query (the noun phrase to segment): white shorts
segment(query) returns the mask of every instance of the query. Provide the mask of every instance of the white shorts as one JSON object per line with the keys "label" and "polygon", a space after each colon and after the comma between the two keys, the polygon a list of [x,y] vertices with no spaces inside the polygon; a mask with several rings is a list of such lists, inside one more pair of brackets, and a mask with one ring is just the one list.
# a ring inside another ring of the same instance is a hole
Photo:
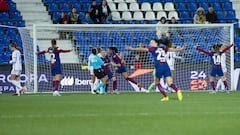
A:
{"label": "white shorts", "polygon": [[90,75],[94,75],[94,71],[93,67],[90,67],[89,70]]}
{"label": "white shorts", "polygon": [[174,65],[169,65],[170,70],[175,70],[174,67]]}
{"label": "white shorts", "polygon": [[227,68],[226,67],[222,67],[222,69],[223,73],[227,72]]}
{"label": "white shorts", "polygon": [[12,68],[11,73],[11,74],[19,76],[21,75],[21,70],[13,70]]}

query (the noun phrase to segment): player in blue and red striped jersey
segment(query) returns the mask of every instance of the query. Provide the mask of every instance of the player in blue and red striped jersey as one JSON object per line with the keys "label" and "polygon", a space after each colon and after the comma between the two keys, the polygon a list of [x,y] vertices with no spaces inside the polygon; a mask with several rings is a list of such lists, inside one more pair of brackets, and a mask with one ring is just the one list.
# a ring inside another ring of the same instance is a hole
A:
{"label": "player in blue and red striped jersey", "polygon": [[223,82],[226,90],[228,90],[228,85],[225,77],[224,76],[221,64],[221,58],[223,53],[230,49],[233,45],[233,44],[228,46],[222,50],[220,50],[221,46],[222,45],[214,45],[213,47],[213,51],[206,51],[196,46],[195,45],[195,49],[208,55],[208,57],[209,55],[211,59],[211,63],[212,67],[211,65],[210,79],[210,83],[212,87],[213,91],[211,92],[213,93],[217,92],[215,91],[215,87],[214,80],[217,75],[221,77],[221,79]]}
{"label": "player in blue and red striped jersey", "polygon": [[61,67],[61,63],[59,54],[61,53],[65,53],[73,51],[71,50],[64,50],[60,49],[57,47],[57,43],[55,39],[52,39],[51,42],[51,47],[48,48],[48,50],[44,50],[39,52],[36,52],[37,55],[42,54],[49,53],[50,55],[50,60],[51,72],[53,79],[52,83],[53,89],[54,91],[53,96],[61,96],[58,91],[58,85],[59,87],[62,72]]}
{"label": "player in blue and red striped jersey", "polygon": [[[112,80],[114,85],[115,83],[116,85],[116,77],[114,77],[112,72],[109,66],[111,63],[111,61],[108,55],[106,55],[106,53],[104,49],[100,49],[100,56],[102,60],[104,63],[103,69],[105,74],[108,76],[108,80]],[[108,88],[108,83],[107,83],[105,88],[105,92],[107,92]]]}
{"label": "player in blue and red striped jersey", "polygon": [[168,51],[179,52],[177,51],[182,51],[187,48],[183,47],[184,48],[172,48],[170,47],[171,43],[171,40],[167,38],[163,38],[165,39],[156,40],[156,39],[151,40],[149,48],[133,48],[130,46],[126,46],[126,50],[144,51],[149,52],[151,53],[153,58],[154,58],[154,62],[156,71],[155,76],[155,81],[156,85],[163,96],[163,100],[162,98],[161,101],[168,101],[169,99],[169,97],[168,97],[160,83],[160,78],[164,77],[169,87],[170,87],[177,92],[177,94],[179,101],[182,101],[183,96],[182,95],[181,91],[177,88],[173,82],[171,75],[171,72],[168,64],[167,61],[166,55]]}
{"label": "player in blue and red striped jersey", "polygon": [[[139,89],[140,92],[141,90],[141,83],[137,83],[133,78],[129,78],[128,75],[126,68],[124,64],[121,59],[122,58],[118,55],[118,51],[116,47],[109,47],[108,50],[108,54],[111,55],[112,62],[110,63],[115,67],[116,71],[114,75],[117,79],[117,77],[120,73],[124,78],[124,79],[133,83],[137,85]],[[115,92],[117,89],[117,81],[114,81],[113,84],[113,88],[112,92]]]}

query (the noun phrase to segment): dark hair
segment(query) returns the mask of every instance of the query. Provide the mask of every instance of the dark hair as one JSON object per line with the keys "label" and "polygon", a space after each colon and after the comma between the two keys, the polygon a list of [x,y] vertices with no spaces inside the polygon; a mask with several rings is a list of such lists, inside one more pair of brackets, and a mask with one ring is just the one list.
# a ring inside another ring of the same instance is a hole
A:
{"label": "dark hair", "polygon": [[118,49],[115,47],[110,47],[108,48],[114,52],[112,53],[118,53]]}
{"label": "dark hair", "polygon": [[97,48],[92,48],[91,52],[95,55],[97,54]]}
{"label": "dark hair", "polygon": [[163,44],[164,45],[168,48],[170,48],[172,46],[172,42],[168,37],[164,37],[164,38],[159,39],[159,44]]}
{"label": "dark hair", "polygon": [[17,43],[12,43],[11,42],[10,47],[13,47],[17,49],[17,50],[21,50],[22,49],[15,44]]}
{"label": "dark hair", "polygon": [[51,42],[52,45],[56,45],[57,44],[56,39],[52,39]]}

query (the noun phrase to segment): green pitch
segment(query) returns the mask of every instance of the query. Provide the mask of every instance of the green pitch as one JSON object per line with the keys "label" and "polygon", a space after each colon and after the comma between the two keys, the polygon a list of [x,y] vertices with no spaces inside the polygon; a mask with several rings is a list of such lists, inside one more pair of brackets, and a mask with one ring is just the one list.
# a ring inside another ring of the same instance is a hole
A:
{"label": "green pitch", "polygon": [[229,94],[223,93],[219,93],[211,95],[207,93],[183,93],[185,99],[181,102],[177,101],[176,94],[170,94],[170,102],[160,102],[161,96],[159,93],[152,93],[148,94],[142,93],[126,93],[118,95],[105,95],[107,96],[84,94],[62,94],[62,97],[53,97],[49,94],[33,95],[26,95],[19,97],[12,97],[11,95],[7,94],[0,95],[0,135],[215,135],[240,135],[240,92],[233,92]]}

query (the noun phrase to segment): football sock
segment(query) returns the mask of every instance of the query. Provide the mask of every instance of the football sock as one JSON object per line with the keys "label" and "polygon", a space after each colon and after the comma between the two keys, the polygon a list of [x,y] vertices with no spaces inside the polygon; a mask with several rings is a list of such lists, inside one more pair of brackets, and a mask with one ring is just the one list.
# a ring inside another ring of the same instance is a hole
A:
{"label": "football sock", "polygon": [[55,89],[55,85],[56,81],[54,79],[52,82],[53,91]]}
{"label": "football sock", "polygon": [[169,87],[170,87],[177,92],[178,92],[178,88],[175,86],[176,85],[172,83]]}
{"label": "football sock", "polygon": [[132,78],[128,78],[130,77],[127,78],[125,79],[135,84],[137,84],[137,82]]}
{"label": "football sock", "polygon": [[58,91],[58,87],[60,82],[58,79],[56,82],[55,80],[55,85],[54,90],[57,91]]}
{"label": "football sock", "polygon": [[116,90],[117,88],[117,81],[113,81],[113,90]]}
{"label": "football sock", "polygon": [[152,90],[155,86],[155,82],[154,82],[149,85],[148,90]]}
{"label": "football sock", "polygon": [[159,82],[157,85],[157,86],[160,92],[163,96],[163,97],[167,97],[166,93],[165,92]]}
{"label": "football sock", "polygon": [[220,88],[222,84],[222,80],[220,79],[219,79],[216,86],[216,90],[220,90]]}
{"label": "football sock", "polygon": [[11,82],[15,87],[16,85],[16,92],[18,95],[21,88],[22,90],[21,84],[20,86],[20,81],[12,80]]}
{"label": "football sock", "polygon": [[223,82],[223,83],[225,87],[227,91],[228,89],[228,85],[226,80],[224,81]]}
{"label": "football sock", "polygon": [[210,83],[212,87],[213,90],[215,90],[215,86],[214,81],[211,81]]}
{"label": "football sock", "polygon": [[106,94],[108,89],[109,84],[106,84],[105,89]]}
{"label": "football sock", "polygon": [[92,93],[94,89],[94,83],[92,83],[90,84],[91,90]]}
{"label": "football sock", "polygon": [[101,81],[95,88],[95,90],[100,90],[100,88],[104,86],[104,85]]}

